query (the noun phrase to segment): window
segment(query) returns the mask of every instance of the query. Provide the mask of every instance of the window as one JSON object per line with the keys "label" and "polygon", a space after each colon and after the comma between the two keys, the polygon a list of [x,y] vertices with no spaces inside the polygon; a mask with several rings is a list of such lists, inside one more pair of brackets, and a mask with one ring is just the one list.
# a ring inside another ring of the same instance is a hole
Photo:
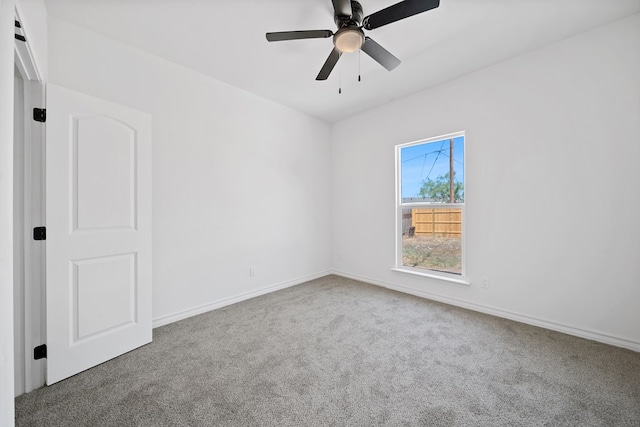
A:
{"label": "window", "polygon": [[437,276],[458,280],[464,280],[464,206],[465,194],[464,131],[425,140],[396,146],[397,172],[397,211],[397,257],[396,266],[398,270]]}

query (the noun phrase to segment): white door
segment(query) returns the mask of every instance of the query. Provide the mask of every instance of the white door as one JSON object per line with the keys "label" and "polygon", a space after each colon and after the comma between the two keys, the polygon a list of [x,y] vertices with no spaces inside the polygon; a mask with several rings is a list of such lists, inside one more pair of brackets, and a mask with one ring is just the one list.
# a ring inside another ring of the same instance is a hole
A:
{"label": "white door", "polygon": [[47,85],[46,150],[46,279],[47,385],[59,381],[150,342],[152,338],[151,317],[151,115],[53,85]]}

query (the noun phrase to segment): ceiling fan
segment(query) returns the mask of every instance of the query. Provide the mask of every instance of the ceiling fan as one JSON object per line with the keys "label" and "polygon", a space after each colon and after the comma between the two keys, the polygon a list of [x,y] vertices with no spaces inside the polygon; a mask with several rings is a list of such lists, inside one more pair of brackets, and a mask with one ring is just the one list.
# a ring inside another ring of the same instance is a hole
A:
{"label": "ceiling fan", "polygon": [[405,0],[374,13],[363,18],[363,10],[361,4],[354,0],[332,0],[334,9],[334,20],[338,28],[335,33],[330,30],[313,30],[274,32],[266,33],[266,37],[269,42],[292,40],[333,37],[334,47],[315,80],[326,80],[343,53],[350,53],[360,49],[385,68],[390,71],[397,67],[401,61],[369,37],[365,35],[363,30],[372,30],[409,17],[439,7],[439,0]]}

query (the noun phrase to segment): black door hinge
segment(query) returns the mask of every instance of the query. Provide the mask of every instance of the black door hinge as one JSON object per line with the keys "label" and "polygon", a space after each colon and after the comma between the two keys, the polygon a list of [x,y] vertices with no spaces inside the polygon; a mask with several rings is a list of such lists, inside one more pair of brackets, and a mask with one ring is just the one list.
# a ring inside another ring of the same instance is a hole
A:
{"label": "black door hinge", "polygon": [[44,108],[34,108],[33,111],[33,120],[40,122],[45,122],[46,120],[46,109]]}
{"label": "black door hinge", "polygon": [[47,348],[46,344],[41,344],[43,345],[36,346],[34,349],[34,360],[38,360],[47,357]]}
{"label": "black door hinge", "polygon": [[[19,34],[16,32],[14,35],[16,39],[21,41],[26,42],[26,38],[23,35]],[[14,20],[16,29],[17,28],[22,28],[20,22],[16,20]],[[18,31],[17,29],[16,31]]]}
{"label": "black door hinge", "polygon": [[33,239],[36,240],[46,240],[46,227],[42,226],[43,227],[35,227],[33,230]]}

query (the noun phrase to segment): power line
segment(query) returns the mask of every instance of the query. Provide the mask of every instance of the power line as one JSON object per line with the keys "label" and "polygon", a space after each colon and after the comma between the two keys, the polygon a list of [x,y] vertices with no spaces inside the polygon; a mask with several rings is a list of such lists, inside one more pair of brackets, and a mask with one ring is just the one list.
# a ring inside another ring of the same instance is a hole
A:
{"label": "power line", "polygon": [[[460,165],[464,165],[463,162],[460,161],[454,158],[454,162],[456,162],[460,164]],[[446,157],[450,157],[445,153],[442,154],[445,155]]]}
{"label": "power line", "polygon": [[421,170],[420,176],[419,177],[419,181],[423,180],[422,179],[422,176],[426,162],[427,158],[427,155],[425,154],[422,167]]}
{"label": "power line", "polygon": [[433,150],[435,151],[428,152],[409,159],[403,160],[402,159],[402,163],[403,163],[414,160],[420,158],[428,156],[430,154],[442,152],[444,150]]}
{"label": "power line", "polygon": [[429,179],[429,177],[439,157],[439,156],[443,150],[442,149],[443,146],[445,141],[443,140],[441,145],[441,149],[439,150],[437,155],[426,178],[424,179]]}

